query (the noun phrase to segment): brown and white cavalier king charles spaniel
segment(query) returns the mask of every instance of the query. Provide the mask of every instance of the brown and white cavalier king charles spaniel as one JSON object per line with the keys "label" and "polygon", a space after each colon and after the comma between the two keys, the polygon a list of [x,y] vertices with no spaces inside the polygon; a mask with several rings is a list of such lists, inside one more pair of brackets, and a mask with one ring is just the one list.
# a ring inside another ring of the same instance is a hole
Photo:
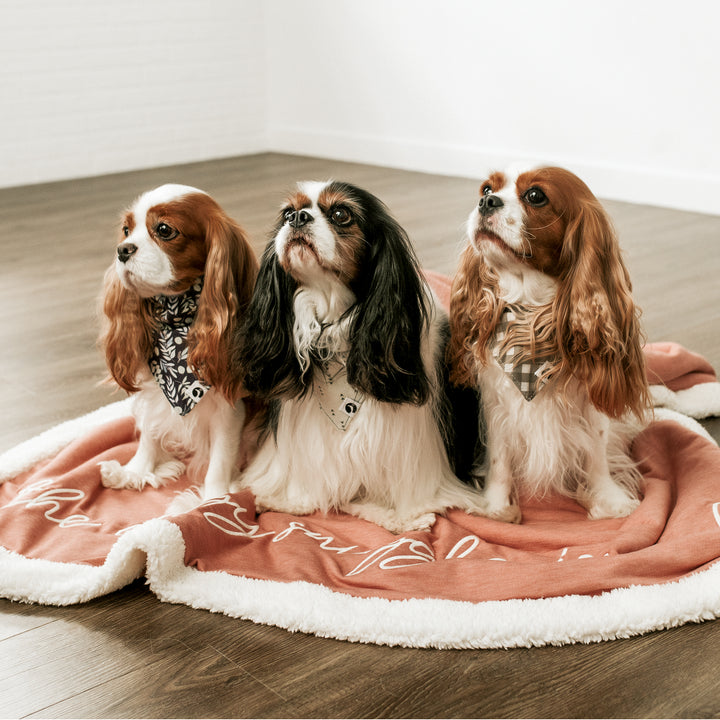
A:
{"label": "brown and white cavalier king charles spaniel", "polygon": [[257,508],[299,514],[336,509],[372,521],[394,532],[427,529],[435,522],[435,515],[455,506],[474,513],[482,510],[481,496],[472,486],[461,483],[452,472],[445,445],[444,355],[447,339],[447,317],[423,279],[407,235],[380,200],[361,188],[343,182],[304,182],[288,198],[262,260],[256,288],[239,343],[237,363],[245,368],[245,385],[250,392],[269,401],[265,440],[240,481],[255,494]]}
{"label": "brown and white cavalier king charles spaniel", "polygon": [[229,342],[250,300],[259,265],[243,231],[207,193],[192,187],[168,184],[145,193],[136,200],[123,219],[115,261],[106,273],[103,308],[105,320],[101,341],[111,377],[122,389],[135,394],[133,410],[140,436],[137,454],[123,467],[116,461],[101,462],[102,483],[107,487],[141,489],[147,485],[157,487],[188,469],[199,476],[204,471],[203,499],[226,494],[233,477],[246,413],[238,375],[229,369]]}
{"label": "brown and white cavalier king charles spaniel", "polygon": [[487,449],[485,459],[472,472],[483,489],[488,517],[513,522],[522,520],[516,493],[521,486],[528,494],[541,495],[552,490],[574,498],[586,508],[590,518],[624,517],[638,506],[641,476],[627,451],[632,429],[645,420],[650,407],[637,308],[631,296],[631,284],[611,222],[596,197],[577,176],[559,167],[545,167],[517,172],[494,172],[480,186],[480,200],[467,219],[467,243],[453,284],[450,311],[451,339],[448,354],[453,382],[480,390]]}

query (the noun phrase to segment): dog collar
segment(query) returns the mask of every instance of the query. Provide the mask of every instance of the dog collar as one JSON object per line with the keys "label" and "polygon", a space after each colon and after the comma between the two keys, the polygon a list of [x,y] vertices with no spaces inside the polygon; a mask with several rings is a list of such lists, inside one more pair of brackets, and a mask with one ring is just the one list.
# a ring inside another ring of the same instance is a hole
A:
{"label": "dog collar", "polygon": [[188,363],[187,333],[197,314],[198,300],[204,284],[201,276],[189,290],[182,294],[173,296],[159,295],[150,299],[150,305],[158,325],[152,356],[149,361],[149,367],[155,379],[175,412],[182,416],[188,414],[205,394],[210,387],[198,380]]}
{"label": "dog collar", "polygon": [[317,400],[320,408],[336,428],[344,432],[357,415],[365,398],[363,394],[351,386],[347,379],[346,360],[346,355],[338,355],[318,363],[320,377],[316,378],[314,389],[317,394]]}
{"label": "dog collar", "polygon": [[505,306],[492,341],[492,356],[518,389],[527,401],[532,401],[536,395],[546,383],[546,371],[557,362],[557,358],[554,354],[542,355],[528,359],[516,360],[520,349],[518,345],[501,348],[509,327],[513,323],[518,322],[522,323],[526,322],[527,309],[517,305]]}

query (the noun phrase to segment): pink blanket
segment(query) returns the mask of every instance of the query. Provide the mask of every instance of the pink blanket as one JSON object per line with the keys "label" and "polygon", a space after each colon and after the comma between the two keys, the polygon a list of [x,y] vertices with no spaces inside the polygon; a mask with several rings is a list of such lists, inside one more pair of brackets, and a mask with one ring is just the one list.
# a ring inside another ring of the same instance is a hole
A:
{"label": "pink blanket", "polygon": [[[636,512],[626,519],[590,521],[581,507],[566,498],[522,499],[523,523],[517,527],[453,510],[438,519],[431,531],[394,535],[366,521],[338,514],[297,517],[272,512],[256,515],[251,493],[243,492],[212,501],[177,517],[162,517],[176,493],[190,485],[185,479],[159,490],[107,490],[100,485],[98,462],[112,457],[125,463],[137,447],[133,422],[123,402],[105,423],[91,417],[78,426],[77,437],[58,452],[48,450],[56,440],[41,437],[24,445],[9,459],[0,457],[0,493],[0,595],[16,600],[60,604],[83,601],[121,587],[144,572],[160,598],[283,626],[357,640],[421,646],[485,647],[579,641],[621,636],[720,614],[720,586],[716,563],[720,555],[720,450],[709,438],[671,420],[656,421],[635,439],[633,450],[646,480],[643,500]],[[704,381],[709,389],[718,386],[713,370],[704,359],[674,344],[646,347],[650,377],[680,391]],[[643,586],[688,597],[692,610],[676,600],[672,612],[658,601],[658,617],[628,626],[610,609]],[[537,599],[538,605],[523,605],[533,624],[517,626],[518,616],[506,603]],[[444,277],[427,274],[442,301],[450,287]],[[552,618],[559,626],[548,635],[532,631]],[[573,608],[592,601],[601,605],[573,616]],[[697,576],[703,588],[691,591],[682,584]],[[395,618],[384,627],[377,614]],[[459,629],[453,624],[466,615],[470,618]],[[547,604],[549,597],[572,605]]]}

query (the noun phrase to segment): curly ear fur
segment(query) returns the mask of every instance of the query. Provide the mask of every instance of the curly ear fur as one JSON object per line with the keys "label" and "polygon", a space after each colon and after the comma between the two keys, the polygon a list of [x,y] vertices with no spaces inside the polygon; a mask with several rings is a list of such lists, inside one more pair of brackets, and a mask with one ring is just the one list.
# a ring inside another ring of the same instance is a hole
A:
{"label": "curly ear fur", "polygon": [[230,344],[235,334],[238,320],[248,308],[258,271],[258,261],[242,229],[224,214],[218,213],[209,219],[206,238],[208,252],[205,264],[204,285],[199,299],[196,318],[188,333],[188,361],[203,381],[216,388],[232,403],[239,395],[241,387],[240,373],[232,370],[230,359]]}
{"label": "curly ear fur", "polygon": [[276,257],[274,239],[269,242],[264,251],[253,295],[248,307],[242,328],[236,335],[232,350],[232,364],[240,369],[245,388],[251,393],[266,399],[277,398],[283,395],[294,397],[302,393],[305,389],[301,379],[301,371],[294,351],[293,328],[294,319],[293,300],[297,285],[293,278],[282,269]]}
{"label": "curly ear fur", "polygon": [[146,366],[150,356],[155,328],[153,320],[144,300],[121,284],[113,265],[106,272],[104,279],[104,292],[103,305],[104,321],[99,343],[104,351],[110,376],[121,388],[131,393],[138,391],[137,378],[142,368]]}
{"label": "curly ear fur", "polygon": [[430,386],[422,358],[422,340],[428,325],[428,303],[429,292],[419,271],[418,262],[407,235],[377,198],[355,187],[353,191],[360,195],[367,212],[363,232],[369,247],[362,269],[353,288],[357,298],[350,330],[350,349],[347,363],[348,379],[351,384],[366,393],[385,402],[422,404],[429,398]]}
{"label": "curly ear fur", "polygon": [[487,266],[482,257],[470,243],[462,253],[457,273],[452,284],[449,314],[450,330],[451,334],[446,355],[446,360],[450,368],[450,381],[454,384],[463,387],[475,387],[477,383],[476,367],[486,363],[485,347],[499,319],[503,307],[498,298],[497,279]]}
{"label": "curly ear fur", "polygon": [[611,417],[619,417],[629,410],[641,419],[650,406],[639,320],[639,311],[633,302],[629,274],[623,262],[618,242],[609,219],[597,200],[583,201],[581,210],[567,227],[560,262],[564,269],[559,279],[559,288],[554,303],[557,339],[563,363],[569,373],[587,387],[592,404]]}

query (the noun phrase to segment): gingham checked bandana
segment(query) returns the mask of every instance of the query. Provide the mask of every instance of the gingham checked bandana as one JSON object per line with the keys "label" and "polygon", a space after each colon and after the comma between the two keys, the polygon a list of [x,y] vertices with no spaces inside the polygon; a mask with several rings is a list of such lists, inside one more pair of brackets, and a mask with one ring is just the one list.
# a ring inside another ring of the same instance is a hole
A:
{"label": "gingham checked bandana", "polygon": [[510,324],[516,321],[523,321],[524,308],[514,305],[505,307],[495,331],[494,337],[492,341],[492,354],[494,358],[522,394],[526,400],[531,401],[544,384],[545,380],[541,375],[558,359],[553,355],[540,356],[519,363],[514,359],[518,353],[518,346],[510,346],[501,353],[500,347]]}
{"label": "gingham checked bandana", "polygon": [[182,294],[174,296],[159,295],[150,299],[150,305],[158,322],[158,330],[153,351],[153,355],[149,361],[150,370],[176,413],[183,416],[191,411],[210,387],[199,381],[189,366],[187,360],[188,353],[187,338],[188,331],[196,316],[198,301],[203,285],[203,279],[201,276],[189,290]]}

